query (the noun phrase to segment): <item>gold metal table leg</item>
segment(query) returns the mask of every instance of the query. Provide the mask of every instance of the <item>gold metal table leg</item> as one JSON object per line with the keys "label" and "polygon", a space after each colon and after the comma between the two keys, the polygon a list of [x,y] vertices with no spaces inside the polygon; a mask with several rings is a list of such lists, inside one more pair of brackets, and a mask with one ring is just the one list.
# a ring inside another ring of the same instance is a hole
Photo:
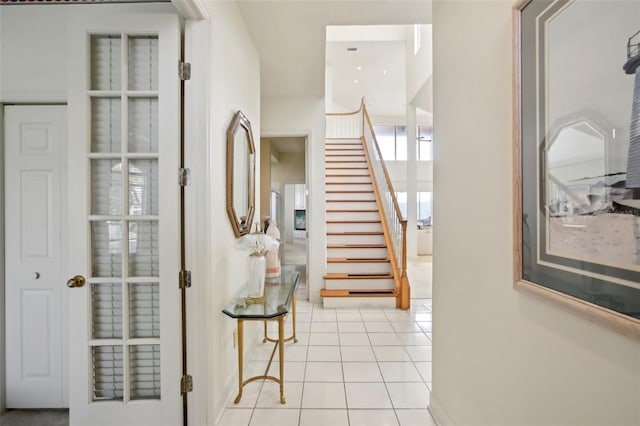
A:
{"label": "gold metal table leg", "polygon": [[239,391],[237,396],[234,401],[234,404],[238,404],[241,399],[243,390],[243,336],[244,322],[242,319],[238,319],[237,323],[238,335],[238,364],[239,372],[238,370],[239,386]]}
{"label": "gold metal table leg", "polygon": [[294,291],[292,298],[292,317],[293,325],[292,323],[293,331],[293,339],[294,343],[297,343],[298,341],[296,334],[296,294]]}
{"label": "gold metal table leg", "polygon": [[284,321],[285,315],[278,316],[279,340],[279,370],[280,398],[280,402],[283,404],[287,403],[284,394]]}

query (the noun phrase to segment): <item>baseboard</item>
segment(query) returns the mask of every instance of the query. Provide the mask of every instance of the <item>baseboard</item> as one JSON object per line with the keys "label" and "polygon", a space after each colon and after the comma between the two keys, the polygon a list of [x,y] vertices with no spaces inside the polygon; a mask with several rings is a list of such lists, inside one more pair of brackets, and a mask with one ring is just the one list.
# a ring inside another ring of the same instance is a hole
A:
{"label": "baseboard", "polygon": [[432,416],[438,426],[450,426],[454,425],[454,423],[446,412],[443,407],[439,402],[434,396],[431,392],[430,400],[430,404],[428,409]]}

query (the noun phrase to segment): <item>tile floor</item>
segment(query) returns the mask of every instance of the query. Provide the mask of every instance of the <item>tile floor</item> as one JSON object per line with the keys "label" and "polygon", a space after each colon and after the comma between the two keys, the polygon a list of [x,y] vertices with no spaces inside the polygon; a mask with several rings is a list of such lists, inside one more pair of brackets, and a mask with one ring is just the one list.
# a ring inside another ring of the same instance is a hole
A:
{"label": "tile floor", "polygon": [[[219,426],[436,426],[427,409],[431,387],[431,299],[412,299],[411,309],[407,311],[374,309],[324,309],[322,305],[299,301],[297,308],[297,343],[289,342],[285,344],[285,389],[286,405],[279,404],[279,385],[270,381],[255,381],[246,386],[239,404],[230,403],[223,414]],[[268,343],[259,345],[245,371],[245,377],[264,373],[273,345]],[[276,360],[269,370],[270,375],[278,376],[278,364]],[[290,334],[291,322],[289,318],[286,328]]]}

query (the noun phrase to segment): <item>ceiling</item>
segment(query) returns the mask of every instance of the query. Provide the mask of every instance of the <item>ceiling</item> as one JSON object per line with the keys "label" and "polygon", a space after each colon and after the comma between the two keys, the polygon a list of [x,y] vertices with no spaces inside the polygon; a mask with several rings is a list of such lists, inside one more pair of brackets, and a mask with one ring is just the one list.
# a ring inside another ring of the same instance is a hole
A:
{"label": "ceiling", "polygon": [[282,154],[297,154],[305,152],[305,144],[306,138],[302,137],[283,137],[281,138],[268,138],[270,142],[272,151],[274,150]]}
{"label": "ceiling", "polygon": [[355,25],[407,25],[431,23],[431,0],[344,0],[340,1],[322,0],[237,0],[241,11],[261,59],[261,96],[306,96],[325,97],[325,62],[326,26]]}

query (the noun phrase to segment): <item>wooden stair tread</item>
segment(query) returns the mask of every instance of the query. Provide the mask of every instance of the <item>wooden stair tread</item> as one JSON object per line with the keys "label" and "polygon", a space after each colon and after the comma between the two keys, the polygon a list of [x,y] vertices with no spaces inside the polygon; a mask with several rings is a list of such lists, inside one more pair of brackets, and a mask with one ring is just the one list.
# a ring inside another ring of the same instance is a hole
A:
{"label": "wooden stair tread", "polygon": [[349,167],[326,167],[326,170],[368,170],[368,168],[367,166],[363,167],[356,167],[353,166]]}
{"label": "wooden stair tread", "polygon": [[382,232],[377,232],[365,231],[361,232],[355,231],[349,231],[347,232],[327,232],[326,236],[327,235],[349,236],[367,236],[384,235],[384,233]]}
{"label": "wooden stair tread", "polygon": [[392,289],[386,290],[378,290],[374,289],[368,290],[334,290],[320,289],[321,297],[393,297],[397,297],[397,291]]}
{"label": "wooden stair tread", "polygon": [[327,182],[324,184],[329,185],[371,185],[371,183],[369,182]]}
{"label": "wooden stair tread", "polygon": [[323,278],[329,280],[333,280],[342,279],[340,280],[348,279],[352,279],[356,280],[363,279],[392,279],[394,278],[391,273],[385,274],[373,274],[375,273],[370,274],[338,273],[329,273],[325,275],[324,274]]}
{"label": "wooden stair tread", "polygon": [[361,202],[372,203],[376,203],[376,200],[357,200],[353,199],[355,200],[324,200],[327,202]]}
{"label": "wooden stair tread", "polygon": [[390,263],[390,259],[386,258],[328,258],[327,261],[329,263]]}
{"label": "wooden stair tread", "polygon": [[376,209],[356,210],[352,209],[330,209],[325,211],[328,213],[330,212],[335,213],[371,213],[378,212],[378,210]]}
{"label": "wooden stair tread", "polygon": [[360,151],[364,152],[365,151],[361,148],[330,148],[326,147],[325,150],[328,151]]}
{"label": "wooden stair tread", "polygon": [[371,190],[344,190],[340,191],[336,190],[327,190],[326,193],[372,193],[375,191]]}
{"label": "wooden stair tread", "polygon": [[327,220],[326,223],[329,224],[343,223],[346,224],[358,224],[363,223],[361,224],[370,223],[381,223],[381,220]]}
{"label": "wooden stair tread", "polygon": [[327,245],[328,250],[329,249],[334,249],[341,248],[352,249],[379,248],[384,249],[382,248],[387,248],[386,244],[331,244]]}
{"label": "wooden stair tread", "polygon": [[370,175],[368,174],[325,174],[325,177],[369,177],[370,179]]}

